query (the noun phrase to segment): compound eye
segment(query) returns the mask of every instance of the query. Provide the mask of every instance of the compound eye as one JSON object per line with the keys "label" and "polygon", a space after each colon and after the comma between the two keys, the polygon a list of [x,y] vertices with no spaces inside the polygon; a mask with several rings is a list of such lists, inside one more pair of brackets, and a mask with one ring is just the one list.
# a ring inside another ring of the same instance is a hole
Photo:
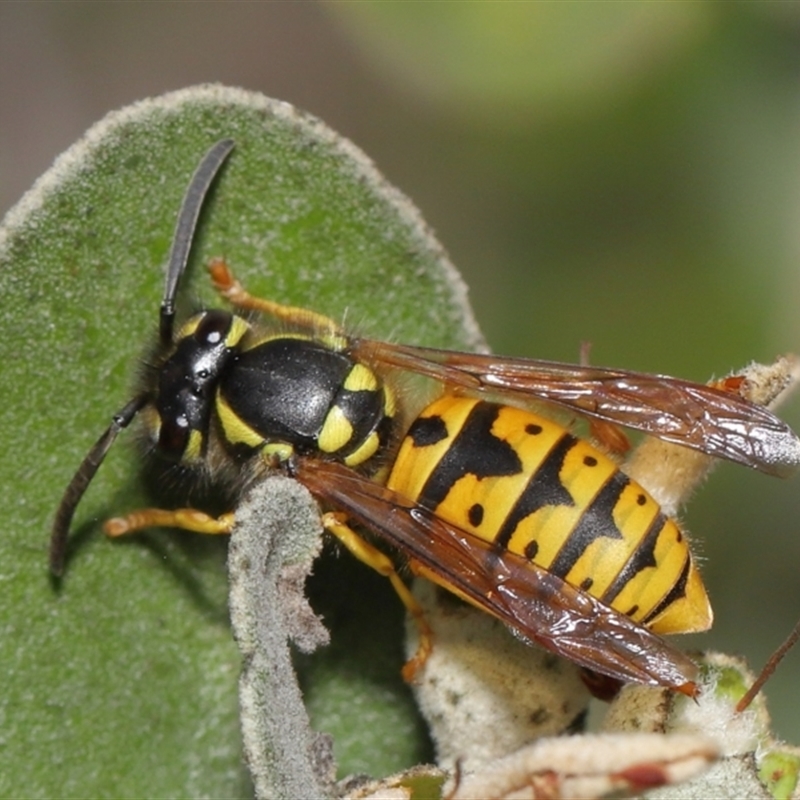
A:
{"label": "compound eye", "polygon": [[159,451],[165,456],[179,460],[181,459],[188,445],[190,433],[190,429],[186,417],[181,415],[175,419],[162,419],[159,431],[158,444]]}
{"label": "compound eye", "polygon": [[193,334],[194,339],[202,345],[214,346],[223,342],[231,327],[232,317],[231,313],[216,309],[207,311],[197,326]]}

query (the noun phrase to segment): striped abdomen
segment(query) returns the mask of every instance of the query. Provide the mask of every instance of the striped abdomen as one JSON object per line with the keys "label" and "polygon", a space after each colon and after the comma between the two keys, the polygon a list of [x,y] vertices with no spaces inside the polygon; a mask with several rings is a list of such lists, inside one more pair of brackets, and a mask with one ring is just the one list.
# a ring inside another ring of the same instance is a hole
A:
{"label": "striped abdomen", "polygon": [[492,544],[499,552],[506,549],[523,556],[658,633],[704,631],[711,623],[712,614],[705,590],[681,530],[643,488],[626,476],[610,458],[551,420],[518,408],[445,395],[425,409],[410,427],[386,484],[454,525]]}

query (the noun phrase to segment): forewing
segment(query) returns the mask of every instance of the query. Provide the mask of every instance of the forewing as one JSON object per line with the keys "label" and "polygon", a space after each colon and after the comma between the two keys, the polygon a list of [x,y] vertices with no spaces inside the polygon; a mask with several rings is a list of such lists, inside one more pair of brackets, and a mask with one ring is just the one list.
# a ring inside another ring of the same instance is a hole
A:
{"label": "forewing", "polygon": [[800,466],[800,440],[792,429],[763,406],[752,403],[734,392],[665,376],[531,359],[511,358],[391,344],[372,340],[357,340],[356,345],[359,354],[396,368],[417,372],[469,392],[487,392],[513,396],[523,400],[543,400],[579,413],[643,431],[650,435],[718,457],[744,464],[770,474],[785,475]]}
{"label": "forewing", "polygon": [[298,463],[296,477],[319,499],[346,514],[428,570],[486,612],[496,616],[518,634],[582,666],[623,681],[664,686],[692,695],[695,691],[696,665],[658,636],[551,573],[507,551],[494,552],[482,540],[446,522],[402,496],[338,464],[303,459]]}

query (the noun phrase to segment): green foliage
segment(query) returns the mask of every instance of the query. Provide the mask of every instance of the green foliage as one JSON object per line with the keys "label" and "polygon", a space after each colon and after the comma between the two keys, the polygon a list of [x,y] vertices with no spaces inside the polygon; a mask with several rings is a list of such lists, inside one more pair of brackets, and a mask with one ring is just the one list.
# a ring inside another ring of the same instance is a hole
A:
{"label": "green foliage", "polygon": [[653,68],[703,34],[715,15],[701,4],[575,3],[429,3],[424,5],[401,3],[333,3],[329,5],[348,29],[352,29],[372,61],[396,79],[402,74],[406,86],[457,113],[476,119],[502,115],[489,124],[506,125],[510,119],[524,124],[541,114],[541,103],[550,103],[561,112],[578,112],[605,103],[634,86]]}
{"label": "green foliage", "polygon": [[[6,456],[0,467],[5,506],[1,553],[0,661],[4,675],[0,717],[0,796],[241,796],[252,791],[241,760],[236,693],[239,658],[230,636],[226,605],[225,542],[159,531],[112,544],[100,534],[100,520],[149,502],[130,435],[114,447],[76,513],[65,579],[56,585],[47,575],[48,530],[65,485],[96,437],[129,396],[144,350],[155,334],[165,263],[181,198],[194,167],[211,142],[232,136],[238,144],[205,210],[179,308],[218,303],[202,267],[211,256],[223,255],[252,292],[317,309],[373,332],[434,345],[472,347],[479,343],[457,276],[413,209],[348,142],[286,104],[219,87],[197,87],[113,113],[66,153],[7,217],[0,231],[0,283],[4,401],[0,421]],[[351,662],[342,678],[317,670],[320,685],[332,684],[339,699],[317,704],[351,716],[351,736],[362,730],[360,758],[399,725],[415,730],[415,713],[397,675],[400,653],[387,676],[358,696],[346,685],[373,680]],[[419,744],[411,743],[357,768],[381,772],[402,767],[418,756]]]}
{"label": "green foliage", "polygon": [[800,771],[800,757],[797,752],[793,752],[789,750],[782,751],[778,749],[765,755],[759,767],[759,777],[772,795],[777,800],[787,800],[793,796],[798,783],[798,775]]}

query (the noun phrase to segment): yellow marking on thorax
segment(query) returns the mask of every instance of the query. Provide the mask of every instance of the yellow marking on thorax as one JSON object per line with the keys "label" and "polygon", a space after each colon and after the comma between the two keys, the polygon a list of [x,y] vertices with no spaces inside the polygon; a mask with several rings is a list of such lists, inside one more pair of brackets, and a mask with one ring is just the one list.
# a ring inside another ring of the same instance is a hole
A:
{"label": "yellow marking on thorax", "polygon": [[344,459],[344,463],[348,466],[356,466],[366,461],[376,453],[380,445],[380,440],[378,434],[373,431],[364,440],[361,445]]}
{"label": "yellow marking on thorax", "polygon": [[287,339],[305,341],[317,341],[307,334],[296,332],[268,332],[251,338],[244,349],[248,351],[272,341]]}
{"label": "yellow marking on thorax", "polygon": [[334,453],[338,451],[351,441],[353,434],[353,426],[338,406],[334,405],[329,409],[317,441],[320,450],[326,453]]}
{"label": "yellow marking on thorax", "polygon": [[397,403],[396,394],[393,388],[388,383],[384,383],[382,387],[384,394],[384,415],[391,418],[394,417],[397,411]]}
{"label": "yellow marking on thorax", "polygon": [[320,343],[329,349],[337,353],[345,351],[350,345],[349,340],[344,336],[334,332],[329,332],[322,331],[315,333],[314,337],[308,337]]}
{"label": "yellow marking on thorax", "polygon": [[287,461],[294,453],[294,448],[290,443],[277,442],[272,443],[266,443],[262,448],[260,454],[263,461],[272,466],[274,461],[276,460],[282,463]]}
{"label": "yellow marking on thorax", "polygon": [[363,364],[355,363],[344,381],[343,388],[350,391],[377,391],[379,384],[376,376],[373,371]]}
{"label": "yellow marking on thorax", "polygon": [[253,448],[261,446],[265,440],[260,434],[247,424],[231,409],[222,394],[218,391],[216,397],[216,409],[225,434],[226,440],[233,444],[242,443]]}

